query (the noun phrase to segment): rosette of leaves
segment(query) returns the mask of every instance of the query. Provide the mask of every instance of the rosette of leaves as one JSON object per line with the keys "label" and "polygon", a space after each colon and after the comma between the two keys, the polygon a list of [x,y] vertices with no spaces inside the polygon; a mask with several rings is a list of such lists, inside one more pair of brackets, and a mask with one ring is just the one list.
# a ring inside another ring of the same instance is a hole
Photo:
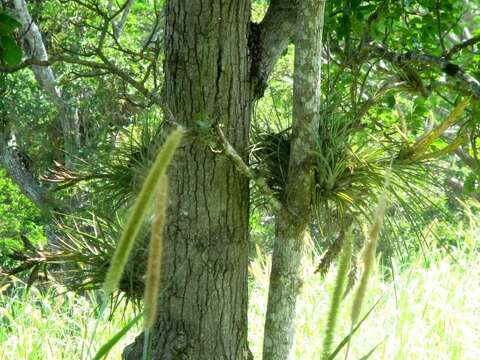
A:
{"label": "rosette of leaves", "polygon": [[59,163],[54,169],[50,169],[50,173],[43,179],[57,184],[57,189],[69,188],[80,183],[87,183],[88,189],[91,193],[94,202],[98,205],[95,209],[96,214],[102,213],[107,216],[121,209],[129,208],[139,191],[146,175],[163,141],[163,123],[146,115],[136,124],[120,129],[113,147],[99,148],[97,153],[90,158],[79,160],[73,171],[65,169]]}
{"label": "rosette of leaves", "polygon": [[[24,239],[24,248],[20,251],[15,251],[9,256],[14,260],[21,262],[21,265],[9,272],[10,274],[29,273],[29,285],[40,278],[46,281],[55,279],[68,289],[77,292],[101,289],[114,251],[123,228],[123,224],[118,216],[113,220],[101,218],[91,213],[91,216],[82,218],[73,216],[64,217],[61,222],[56,223],[55,231],[58,242],[48,250],[29,244],[28,239]],[[141,298],[144,288],[145,259],[150,235],[150,219],[143,224],[135,242],[136,245],[130,255],[131,259],[139,260],[129,261],[119,284],[119,289],[126,294],[128,299],[135,301]]]}
{"label": "rosette of leaves", "polygon": [[[391,205],[386,215],[386,229],[390,236],[391,243],[389,247],[399,250],[404,244],[400,244],[395,230],[403,218],[420,236],[421,215],[425,209],[435,207],[431,194],[439,190],[440,182],[432,174],[433,165],[427,162],[405,163],[397,159],[404,146],[403,142],[391,137],[385,137],[375,129],[369,129],[356,123],[351,113],[334,112],[327,110],[333,107],[326,103],[318,133],[312,134],[315,140],[314,163],[315,185],[312,190],[312,223],[323,246],[331,246],[340,248],[341,244],[334,244],[335,240],[343,238],[330,235],[343,231],[353,220],[360,224],[368,222],[380,195],[385,191]],[[268,127],[258,129],[254,128],[252,151],[252,164],[266,180],[281,201],[288,174],[288,165],[290,150],[290,132],[288,128],[279,131]],[[254,200],[258,201],[258,193]]]}

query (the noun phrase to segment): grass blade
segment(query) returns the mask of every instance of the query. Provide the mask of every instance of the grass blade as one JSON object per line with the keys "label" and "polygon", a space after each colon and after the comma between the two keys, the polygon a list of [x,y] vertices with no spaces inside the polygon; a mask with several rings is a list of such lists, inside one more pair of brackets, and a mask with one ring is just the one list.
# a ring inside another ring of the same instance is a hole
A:
{"label": "grass blade", "polygon": [[100,348],[92,360],[100,360],[106,356],[109,352],[121,339],[142,317],[144,313],[140,313],[129,322],[106,343]]}
{"label": "grass blade", "polygon": [[371,349],[366,355],[362,356],[359,360],[367,360],[374,352],[383,342],[385,340],[383,340],[380,342]]}
{"label": "grass blade", "polygon": [[338,270],[334,290],[332,296],[331,303],[326,329],[322,353],[322,359],[328,359],[331,349],[337,319],[341,301],[343,296],[349,268],[350,268],[350,262],[352,255],[352,227],[346,233],[341,256],[339,262]]}
{"label": "grass blade", "polygon": [[374,309],[379,303],[382,298],[381,296],[376,302],[369,310],[364,316],[364,317],[360,319],[352,329],[349,334],[342,339],[342,340],[332,353],[329,355],[328,360],[333,360],[346,345],[347,345],[351,338],[354,334],[368,317]]}

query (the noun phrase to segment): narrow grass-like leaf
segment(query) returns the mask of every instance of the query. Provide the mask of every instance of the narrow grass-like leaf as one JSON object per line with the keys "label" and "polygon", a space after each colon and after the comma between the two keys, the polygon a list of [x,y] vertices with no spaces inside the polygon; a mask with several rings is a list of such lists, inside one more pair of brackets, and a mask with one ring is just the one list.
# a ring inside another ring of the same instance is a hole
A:
{"label": "narrow grass-like leaf", "polygon": [[375,254],[378,241],[383,222],[384,215],[386,211],[386,199],[384,194],[380,199],[375,215],[374,221],[370,229],[368,237],[369,237],[368,242],[365,248],[364,257],[364,268],[361,279],[353,300],[351,316],[352,326],[355,324],[358,319],[363,301],[365,296],[369,278],[372,270],[375,258]]}
{"label": "narrow grass-like leaf", "polygon": [[338,270],[331,302],[323,345],[322,359],[327,360],[331,351],[331,350],[340,304],[344,291],[352,255],[352,227],[345,234],[345,238],[341,255],[339,262]]}
{"label": "narrow grass-like leaf", "polygon": [[380,302],[382,298],[379,298],[373,305],[365,315],[358,322],[342,340],[337,346],[333,352],[329,355],[328,360],[333,360],[340,352],[349,342],[351,338],[360,327],[363,323],[368,317],[379,303]]}
{"label": "narrow grass-like leaf", "polygon": [[158,183],[170,163],[174,153],[179,144],[182,137],[182,130],[174,130],[167,138],[158,155],[151,169],[133,206],[133,208],[114,254],[108,271],[105,280],[103,288],[107,295],[112,293],[117,287],[120,280],[130,252],[152,199],[155,194]]}
{"label": "narrow grass-like leaf", "polygon": [[383,340],[380,342],[371,349],[366,355],[362,356],[359,360],[367,360],[374,352],[383,342]]}
{"label": "narrow grass-like leaf", "polygon": [[168,179],[166,175],[163,175],[158,185],[158,191],[155,217],[152,226],[152,231],[149,249],[148,261],[144,299],[144,311],[145,315],[144,320],[144,328],[150,330],[153,326],[156,318],[157,300],[160,277],[160,270],[162,251],[162,245],[163,231],[166,217],[168,186]]}
{"label": "narrow grass-like leaf", "polygon": [[92,360],[100,360],[107,356],[109,352],[122,338],[136,323],[140,320],[143,315],[144,314],[140,313],[129,322],[106,343],[98,350],[96,354]]}

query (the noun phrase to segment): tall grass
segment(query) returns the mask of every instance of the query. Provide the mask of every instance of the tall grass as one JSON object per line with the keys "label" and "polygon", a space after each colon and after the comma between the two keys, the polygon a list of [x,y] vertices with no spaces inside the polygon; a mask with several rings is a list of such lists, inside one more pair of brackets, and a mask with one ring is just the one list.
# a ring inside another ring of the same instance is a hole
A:
{"label": "tall grass", "polygon": [[[480,358],[480,346],[478,342],[480,335],[480,257],[472,251],[460,251],[448,254],[443,250],[435,250],[425,256],[420,254],[412,263],[401,266],[394,265],[386,278],[376,265],[370,275],[368,291],[365,296],[364,313],[381,298],[380,302],[352,338],[349,354],[349,359],[359,359],[377,345],[380,344],[369,359],[401,360],[406,359],[464,360]],[[315,263],[312,256],[305,258],[303,266],[305,281],[302,293],[298,300],[297,317],[297,330],[291,359],[300,360],[319,359],[322,352],[322,339],[327,321],[331,295],[335,284],[336,269],[331,269],[324,280],[315,272]],[[250,293],[249,324],[249,337],[251,349],[256,359],[261,359],[262,343],[261,336],[265,309],[269,261],[263,256],[251,263],[251,273],[254,279]],[[350,332],[350,312],[354,294],[352,291],[343,302],[339,314],[333,345],[335,346]],[[338,358],[343,359],[345,349]]]}
{"label": "tall grass", "polygon": [[[53,290],[41,293],[33,286],[27,294],[22,285],[8,294],[0,293],[0,360],[22,359],[29,360],[56,360],[63,359],[67,360],[80,359],[86,354],[87,349],[90,345],[90,337],[96,327],[94,350],[114,335],[129,320],[134,316],[132,307],[127,306],[126,311],[114,313],[110,321],[99,319],[95,315],[98,305],[95,299],[77,295],[71,292],[61,295],[56,295]],[[110,353],[108,359],[120,359],[122,348],[133,341],[138,329],[140,325],[123,338],[117,346]]]}
{"label": "tall grass", "polygon": [[[352,338],[349,358],[358,359],[380,343],[370,359],[475,360],[480,358],[480,257],[473,238],[469,237],[471,241],[464,243],[469,247],[448,253],[444,250],[434,250],[424,255],[420,255],[409,264],[394,264],[388,274],[374,266],[371,274],[361,317],[381,297],[380,302]],[[98,327],[94,344],[95,350],[121,329],[134,315],[132,309],[127,309],[125,316],[120,312],[116,313],[111,321],[95,319],[95,300],[69,293],[57,297],[52,290],[43,295],[34,288],[26,295],[21,287],[10,294],[0,293],[0,359],[57,360],[78,360],[88,347],[91,333],[98,320]],[[303,265],[305,283],[298,301],[297,328],[292,360],[319,360],[322,349],[322,337],[324,333],[337,271],[334,267],[328,272],[325,279],[314,273],[316,263],[311,256],[306,256]],[[250,346],[256,360],[261,358],[264,315],[266,307],[269,259],[260,255],[250,266],[251,281],[250,286],[249,334]],[[333,347],[350,331],[350,311],[354,292],[350,292],[341,304]],[[108,359],[119,359],[123,347],[132,342],[142,327],[140,322],[109,352]]]}

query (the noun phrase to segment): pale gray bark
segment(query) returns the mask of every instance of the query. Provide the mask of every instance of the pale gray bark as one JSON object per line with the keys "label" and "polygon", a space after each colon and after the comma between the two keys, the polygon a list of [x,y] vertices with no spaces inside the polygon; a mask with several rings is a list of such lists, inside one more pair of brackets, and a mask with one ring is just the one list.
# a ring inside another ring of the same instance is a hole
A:
{"label": "pale gray bark", "polygon": [[318,131],[320,118],[320,93],[322,37],[325,1],[307,0],[299,5],[295,44],[293,111],[291,150],[284,207],[276,219],[276,239],[274,243],[264,338],[263,360],[280,360],[287,359],[291,349],[295,331],[294,322],[296,302],[301,286],[300,265],[303,252],[304,238],[309,223],[311,198],[314,184],[312,151],[314,147],[315,135]]}
{"label": "pale gray bark", "polygon": [[[135,0],[128,0],[124,8],[121,16],[118,22],[112,21],[113,34],[116,40],[119,41],[122,32],[124,28],[126,23],[132,6]],[[112,6],[112,2],[110,2],[109,5],[110,11]]]}
{"label": "pale gray bark", "polygon": [[[50,66],[32,66],[32,70],[41,88],[48,94],[57,110],[58,114],[58,118],[64,141],[65,159],[68,164],[69,155],[74,154],[80,145],[80,140],[79,121],[77,113],[67,102],[58,86],[53,70]],[[48,55],[40,30],[37,25],[32,19],[29,13],[25,0],[13,0],[14,9],[16,16],[22,25],[21,30],[23,37],[25,52],[33,59],[48,62]]]}
{"label": "pale gray bark", "polygon": [[[460,196],[465,196],[465,190],[464,186],[461,181],[455,178],[451,177],[445,180],[445,184],[448,185],[453,192]],[[467,195],[472,198],[473,198],[478,201],[480,201],[480,193],[476,192],[472,192]]]}
{"label": "pale gray bark", "polygon": [[52,209],[53,202],[49,195],[49,191],[40,185],[29,171],[25,167],[18,153],[15,135],[11,130],[7,133],[0,133],[0,156],[1,162],[10,178],[20,189],[22,193],[40,209],[47,212]]}

